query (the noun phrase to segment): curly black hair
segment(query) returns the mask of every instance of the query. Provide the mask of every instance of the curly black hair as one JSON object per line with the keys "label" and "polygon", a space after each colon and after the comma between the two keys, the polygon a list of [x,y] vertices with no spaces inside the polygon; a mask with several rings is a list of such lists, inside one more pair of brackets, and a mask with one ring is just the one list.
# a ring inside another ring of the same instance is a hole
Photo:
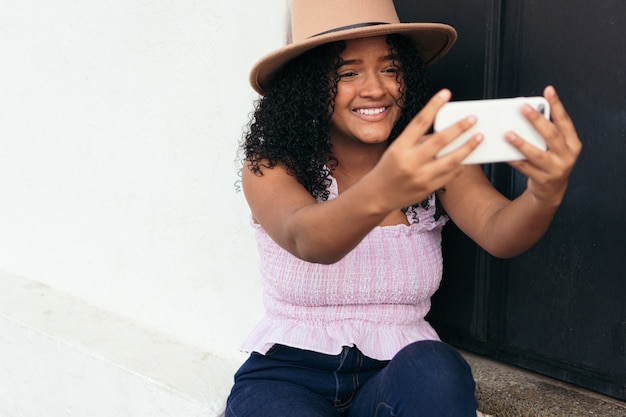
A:
{"label": "curly black hair", "polygon": [[[339,78],[337,72],[341,62],[340,54],[345,48],[345,42],[335,42],[320,46],[307,52],[288,63],[272,81],[268,93],[255,102],[255,109],[241,145],[247,166],[255,174],[262,175],[262,169],[281,164],[317,199],[327,200],[329,180],[325,167],[332,170],[340,163],[333,155],[330,140],[330,127]],[[406,37],[393,34],[386,37],[394,64],[401,70],[397,73],[401,96],[398,102],[401,106],[401,114],[390,135],[389,142],[395,139],[425,104],[430,94],[426,77],[425,65],[416,52],[415,44]]]}

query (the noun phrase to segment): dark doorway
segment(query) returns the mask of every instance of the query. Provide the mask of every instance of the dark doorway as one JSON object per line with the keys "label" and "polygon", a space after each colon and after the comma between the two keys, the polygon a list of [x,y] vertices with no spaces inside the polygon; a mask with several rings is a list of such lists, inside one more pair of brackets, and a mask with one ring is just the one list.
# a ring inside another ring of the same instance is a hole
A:
{"label": "dark doorway", "polygon": [[[449,55],[430,69],[434,87],[449,87],[455,99],[508,97],[540,94],[546,85],[554,84],[576,125],[585,148],[571,178],[566,198],[546,236],[530,251],[511,260],[498,260],[484,253],[450,224],[444,231],[445,270],[443,283],[433,302],[433,310],[429,318],[444,339],[460,347],[539,372],[621,399],[626,400],[626,76],[626,1],[539,0],[475,0],[436,2],[395,0],[401,20],[444,22],[455,26],[460,38]],[[525,189],[525,179],[504,163],[483,167],[493,184],[511,198]]]}

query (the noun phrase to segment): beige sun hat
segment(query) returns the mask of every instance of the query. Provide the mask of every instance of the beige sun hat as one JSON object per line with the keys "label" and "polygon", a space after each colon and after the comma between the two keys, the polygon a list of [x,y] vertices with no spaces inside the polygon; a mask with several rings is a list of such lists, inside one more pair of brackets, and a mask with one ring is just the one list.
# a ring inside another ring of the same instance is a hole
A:
{"label": "beige sun hat", "polygon": [[291,21],[292,41],[287,45],[263,57],[253,66],[250,76],[251,85],[260,94],[266,94],[274,76],[286,63],[305,52],[323,44],[335,41],[396,33],[401,34],[413,40],[420,57],[429,65],[448,52],[457,37],[455,29],[449,25],[438,23],[400,23],[399,19],[392,0],[293,0],[291,7]]}

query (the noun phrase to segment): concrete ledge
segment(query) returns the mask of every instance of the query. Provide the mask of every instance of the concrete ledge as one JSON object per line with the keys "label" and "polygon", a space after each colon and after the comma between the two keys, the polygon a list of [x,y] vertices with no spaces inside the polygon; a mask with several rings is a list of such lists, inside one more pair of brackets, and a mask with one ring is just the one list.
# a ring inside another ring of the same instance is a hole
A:
{"label": "concrete ledge", "polygon": [[187,346],[138,324],[96,308],[80,300],[31,281],[0,271],[0,415],[25,417],[56,416],[138,417],[181,416],[216,417],[221,415],[234,372],[239,365]]}
{"label": "concrete ledge", "polygon": [[595,416],[602,417],[626,417],[626,403],[543,376],[517,368],[467,352],[461,352],[472,368],[477,385],[477,398],[482,412],[497,417],[583,417]]}
{"label": "concrete ledge", "polygon": [[[42,416],[149,417],[179,416],[220,417],[233,375],[239,364],[187,346],[143,326],[94,307],[76,298],[60,293],[40,284],[0,271],[0,416],[38,417]],[[462,352],[474,371],[479,408],[485,416],[504,417],[577,417],[581,416],[626,417],[626,403],[591,392],[473,354]]]}

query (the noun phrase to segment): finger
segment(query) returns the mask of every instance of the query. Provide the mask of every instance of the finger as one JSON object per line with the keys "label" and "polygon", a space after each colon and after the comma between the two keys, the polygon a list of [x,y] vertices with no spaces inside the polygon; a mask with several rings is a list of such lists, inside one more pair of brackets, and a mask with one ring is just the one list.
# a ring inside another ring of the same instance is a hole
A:
{"label": "finger", "polygon": [[[470,138],[464,143],[456,149],[442,156],[437,158],[437,160],[443,163],[449,163],[453,165],[457,165],[462,163],[480,144],[483,141],[484,137],[481,133],[477,133]],[[456,139],[456,136],[452,137]]]}
{"label": "finger", "polygon": [[530,161],[534,164],[539,166],[543,166],[545,161],[549,158],[547,152],[531,144],[525,140],[516,133],[511,131],[505,133],[505,140],[513,146],[518,150]]}
{"label": "finger", "polygon": [[433,96],[424,107],[411,121],[405,129],[402,136],[407,138],[403,140],[418,142],[430,129],[437,113],[442,106],[450,100],[451,96],[451,92],[447,89],[443,89]]}
{"label": "finger", "polygon": [[575,149],[580,148],[581,144],[574,124],[561,101],[554,87],[552,86],[547,86],[544,90],[544,96],[550,104],[551,108],[551,117],[554,123],[564,136],[568,145]]}
{"label": "finger", "polygon": [[549,121],[537,111],[527,105],[522,106],[521,112],[533,126],[544,138],[550,152],[562,155],[578,155],[582,147],[573,123],[570,118],[552,86],[547,86],[544,93],[550,104],[553,122]]}
{"label": "finger", "polygon": [[461,147],[450,153],[436,159],[431,162],[432,169],[436,174],[433,179],[433,184],[438,188],[444,187],[451,180],[463,172],[464,166],[462,163],[480,143],[482,139],[482,134],[477,134],[469,140]]}
{"label": "finger", "polygon": [[555,90],[553,86],[547,86],[544,91],[544,96],[550,104],[551,110],[551,117],[555,124],[565,133],[576,134],[575,130],[574,125],[563,105]]}
{"label": "finger", "polygon": [[517,161],[510,161],[507,163],[528,178],[539,178],[544,175],[544,171],[540,168],[530,162],[530,160],[521,160]]}
{"label": "finger", "polygon": [[[564,138],[564,135],[557,126],[536,110],[527,104],[523,104],[520,110],[523,116],[531,123],[534,128],[544,139],[548,149],[552,152],[559,154],[566,152],[568,146]],[[515,145],[517,143],[519,146],[519,142],[508,142]],[[527,149],[532,149],[528,143]]]}
{"label": "finger", "polygon": [[538,111],[528,104],[522,104],[520,111],[522,114],[534,127],[537,130],[545,136],[552,136],[556,133],[558,133],[558,130],[554,124],[543,114]]}
{"label": "finger", "polygon": [[477,119],[474,115],[470,115],[441,130],[434,134],[430,135],[425,149],[430,148],[430,151],[437,153],[444,147],[457,139],[460,135],[468,130],[477,123]]}

